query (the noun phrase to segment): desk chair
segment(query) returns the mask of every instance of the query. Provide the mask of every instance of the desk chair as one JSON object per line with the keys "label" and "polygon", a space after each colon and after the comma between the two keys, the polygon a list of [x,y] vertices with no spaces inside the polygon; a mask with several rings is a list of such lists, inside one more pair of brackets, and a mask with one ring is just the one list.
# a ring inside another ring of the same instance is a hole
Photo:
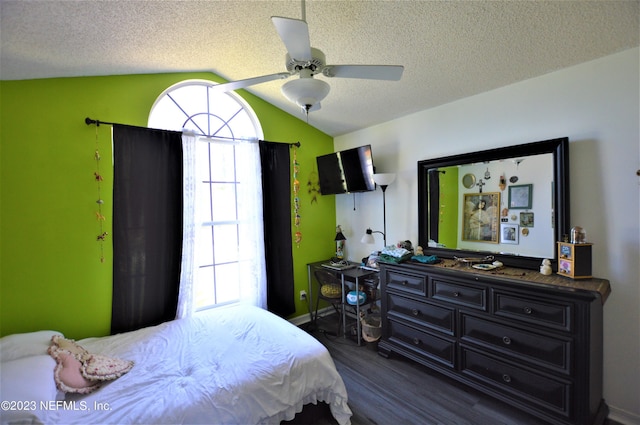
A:
{"label": "desk chair", "polygon": [[342,291],[342,287],[341,280],[333,273],[327,270],[317,269],[314,274],[319,284],[316,300],[314,322],[317,323],[319,301],[322,299],[330,303],[335,310],[339,318],[336,335],[338,335],[342,321],[342,313],[341,309],[343,304],[344,295]]}

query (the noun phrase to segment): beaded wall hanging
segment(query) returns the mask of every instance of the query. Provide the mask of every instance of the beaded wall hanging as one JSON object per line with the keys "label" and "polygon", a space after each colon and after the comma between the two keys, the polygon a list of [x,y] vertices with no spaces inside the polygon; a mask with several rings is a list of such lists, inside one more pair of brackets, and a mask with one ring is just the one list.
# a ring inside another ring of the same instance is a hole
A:
{"label": "beaded wall hanging", "polygon": [[99,233],[97,238],[100,248],[100,262],[104,263],[105,260],[104,255],[104,243],[108,234],[104,229],[105,220],[106,220],[102,210],[104,203],[101,194],[101,184],[103,180],[100,170],[100,165],[101,157],[99,147],[99,142],[98,125],[96,125],[95,138],[95,147],[94,158],[96,166],[96,171],[94,172],[94,176],[97,186],[97,211],[94,213],[99,224]]}
{"label": "beaded wall hanging", "polygon": [[297,247],[299,247],[302,239],[302,234],[300,230],[300,224],[301,220],[300,211],[300,200],[299,195],[300,183],[298,179],[299,170],[300,166],[297,160],[297,147],[293,144],[293,183],[294,205],[294,224],[296,228],[295,236],[295,240]]}

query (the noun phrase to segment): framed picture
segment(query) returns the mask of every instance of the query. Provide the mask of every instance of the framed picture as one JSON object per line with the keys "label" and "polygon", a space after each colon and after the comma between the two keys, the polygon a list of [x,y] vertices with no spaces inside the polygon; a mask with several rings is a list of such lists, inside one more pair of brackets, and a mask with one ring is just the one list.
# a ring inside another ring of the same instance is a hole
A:
{"label": "framed picture", "polygon": [[500,231],[500,242],[506,244],[519,244],[519,225],[515,224],[507,223],[502,223]]}
{"label": "framed picture", "polygon": [[499,233],[500,196],[500,192],[489,192],[483,193],[464,194],[463,210],[462,239],[466,241],[471,241],[495,243],[499,243]]}
{"label": "framed picture", "polygon": [[511,209],[530,209],[532,206],[532,184],[527,184],[525,185],[513,185],[509,186],[508,203],[508,207]]}
{"label": "framed picture", "polygon": [[534,227],[534,213],[532,212],[520,212],[520,226],[527,227]]}

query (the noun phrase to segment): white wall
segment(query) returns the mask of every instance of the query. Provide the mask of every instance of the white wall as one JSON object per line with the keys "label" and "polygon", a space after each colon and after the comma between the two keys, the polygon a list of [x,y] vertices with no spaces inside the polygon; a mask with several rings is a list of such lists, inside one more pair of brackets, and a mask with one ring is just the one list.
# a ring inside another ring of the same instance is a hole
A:
{"label": "white wall", "polygon": [[[571,226],[580,225],[586,229],[588,241],[593,242],[593,274],[611,280],[612,292],[604,308],[604,396],[611,409],[610,417],[624,423],[640,424],[640,182],[635,172],[640,168],[640,93],[639,48],[623,52],[421,112],[335,138],[335,149],[339,150],[371,143],[377,172],[397,172],[397,180],[387,188],[387,243],[408,239],[417,244],[417,160],[568,136],[570,141],[570,164]],[[337,220],[347,238],[346,252],[349,259],[358,261],[375,247],[358,242],[366,228],[382,230],[382,192],[336,196]],[[379,248],[382,244],[381,236],[375,233]]]}

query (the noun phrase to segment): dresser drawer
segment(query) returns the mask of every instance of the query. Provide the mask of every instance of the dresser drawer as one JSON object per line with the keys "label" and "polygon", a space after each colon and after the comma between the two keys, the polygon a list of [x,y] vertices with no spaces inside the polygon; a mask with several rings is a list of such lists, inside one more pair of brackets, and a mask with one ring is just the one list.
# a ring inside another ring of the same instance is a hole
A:
{"label": "dresser drawer", "polygon": [[386,280],[385,282],[387,288],[408,293],[419,295],[426,295],[426,276],[424,275],[400,272],[393,270],[386,270],[385,276]]}
{"label": "dresser drawer", "polygon": [[451,308],[442,307],[393,294],[387,294],[387,313],[390,318],[394,318],[412,322],[418,325],[431,328],[453,335],[455,327],[455,310]]}
{"label": "dresser drawer", "polygon": [[528,298],[520,295],[495,291],[494,294],[495,315],[506,317],[534,324],[567,331],[572,331],[572,304],[566,303],[542,301],[538,299]]}
{"label": "dresser drawer", "polygon": [[389,319],[385,324],[389,327],[390,342],[408,349],[420,357],[435,361],[452,368],[454,367],[455,355],[455,342],[451,340],[439,337],[410,326]]}
{"label": "dresser drawer", "polygon": [[487,303],[486,288],[469,286],[454,282],[441,280],[435,276],[432,280],[432,298],[437,300],[444,301],[457,305],[469,307],[486,311],[487,307]]}
{"label": "dresser drawer", "polygon": [[504,393],[538,405],[546,409],[565,416],[570,416],[571,396],[571,384],[567,381],[557,380],[511,365],[479,352],[462,347],[461,369],[464,374],[470,376],[479,381]]}
{"label": "dresser drawer", "polygon": [[571,372],[571,340],[550,337],[481,319],[467,314],[461,314],[461,330],[462,340],[489,347],[541,366],[551,367],[560,372],[567,374]]}

